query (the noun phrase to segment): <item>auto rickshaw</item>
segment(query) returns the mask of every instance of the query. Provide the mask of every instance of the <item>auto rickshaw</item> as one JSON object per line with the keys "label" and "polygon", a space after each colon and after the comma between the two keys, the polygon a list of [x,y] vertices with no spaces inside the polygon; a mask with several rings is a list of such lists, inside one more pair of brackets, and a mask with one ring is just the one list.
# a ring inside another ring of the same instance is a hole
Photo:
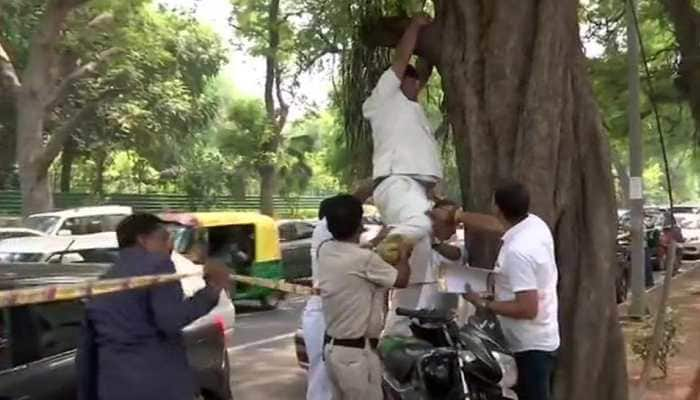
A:
{"label": "auto rickshaw", "polygon": [[[196,263],[201,263],[208,257],[225,263],[235,274],[278,280],[283,278],[283,272],[278,232],[275,221],[270,217],[252,212],[197,212],[160,215],[162,219],[173,224],[171,230],[174,250]],[[237,283],[232,287],[231,296],[234,300],[257,300],[265,307],[276,307],[283,297],[283,293],[266,288]]]}

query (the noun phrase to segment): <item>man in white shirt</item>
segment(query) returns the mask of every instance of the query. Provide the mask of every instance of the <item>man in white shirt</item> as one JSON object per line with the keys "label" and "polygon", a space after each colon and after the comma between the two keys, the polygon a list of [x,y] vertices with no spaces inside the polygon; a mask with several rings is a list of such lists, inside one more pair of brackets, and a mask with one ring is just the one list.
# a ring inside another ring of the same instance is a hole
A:
{"label": "man in white shirt", "polygon": [[557,286],[558,276],[553,238],[550,229],[544,221],[529,212],[529,194],[524,185],[516,182],[503,185],[497,189],[494,196],[498,216],[508,229],[502,238],[503,243],[499,253],[495,269],[495,301],[482,300],[478,293],[468,293],[465,298],[476,305],[492,311],[498,316],[507,342],[515,357],[518,369],[518,383],[516,390],[519,400],[547,400],[551,398],[551,380],[555,364],[556,354],[560,344],[558,321],[558,309]]}
{"label": "man in white shirt", "polygon": [[417,16],[412,19],[396,49],[392,65],[380,78],[370,97],[363,103],[363,115],[372,125],[373,147],[373,173],[374,185],[373,200],[381,215],[384,223],[393,227],[392,235],[398,235],[414,245],[410,262],[411,268],[411,281],[407,289],[392,291],[392,308],[388,314],[387,329],[390,334],[410,334],[407,319],[394,315],[395,306],[408,307],[415,306],[423,285],[436,282],[430,267],[431,259],[430,239],[431,223],[426,213],[431,207],[430,193],[443,176],[438,145],[422,106],[416,100],[426,81],[421,81],[415,68],[409,63],[414,51],[419,31],[432,21],[426,16]]}
{"label": "man in white shirt", "polygon": [[424,111],[417,99],[426,82],[421,81],[415,68],[409,62],[415,48],[417,37],[421,29],[432,21],[428,18],[421,15],[412,19],[396,49],[392,65],[380,78],[370,97],[363,103],[363,115],[372,125],[373,147],[373,171],[374,187],[373,200],[386,224],[396,226],[394,233],[403,235],[415,242],[428,235],[431,229],[429,220],[425,213],[430,209],[429,193],[442,178],[443,174],[438,145]]}

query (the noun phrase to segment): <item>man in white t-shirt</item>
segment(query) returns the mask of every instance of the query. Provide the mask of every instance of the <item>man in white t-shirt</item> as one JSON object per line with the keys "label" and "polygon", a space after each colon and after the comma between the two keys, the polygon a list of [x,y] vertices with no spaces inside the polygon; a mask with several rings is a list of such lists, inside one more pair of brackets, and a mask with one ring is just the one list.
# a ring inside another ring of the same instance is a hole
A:
{"label": "man in white t-shirt", "polygon": [[523,184],[515,182],[498,187],[494,196],[498,216],[508,229],[502,238],[502,244],[495,267],[495,301],[484,300],[476,293],[468,293],[465,298],[476,305],[492,311],[498,316],[507,342],[515,357],[518,369],[518,383],[516,389],[519,400],[549,400],[551,396],[551,380],[560,343],[558,320],[558,308],[557,287],[558,275],[553,237],[549,228],[543,220],[529,212],[529,193]]}

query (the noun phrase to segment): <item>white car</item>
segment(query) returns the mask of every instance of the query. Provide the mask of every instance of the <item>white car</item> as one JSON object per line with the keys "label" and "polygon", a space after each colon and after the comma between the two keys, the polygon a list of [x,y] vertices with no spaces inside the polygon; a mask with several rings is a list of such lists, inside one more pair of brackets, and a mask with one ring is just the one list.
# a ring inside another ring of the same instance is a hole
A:
{"label": "white car", "polygon": [[69,209],[53,212],[34,214],[26,218],[23,223],[24,227],[39,231],[50,236],[66,236],[85,235],[106,232],[114,232],[119,222],[126,216],[133,214],[133,208],[124,206],[97,206],[95,207],[85,207]]}
{"label": "white car", "polygon": [[692,214],[678,214],[676,218],[681,229],[684,240],[683,247],[683,258],[687,260],[696,260],[700,259],[700,215]]}
{"label": "white car", "polygon": [[115,232],[106,232],[89,235],[25,237],[8,239],[0,241],[0,263],[19,262],[53,262],[76,263],[82,262],[109,263],[115,260],[118,246]]}
{"label": "white car", "polygon": [[17,227],[12,227],[8,228],[0,228],[0,240],[15,238],[26,237],[35,237],[46,236],[43,232],[27,228]]}

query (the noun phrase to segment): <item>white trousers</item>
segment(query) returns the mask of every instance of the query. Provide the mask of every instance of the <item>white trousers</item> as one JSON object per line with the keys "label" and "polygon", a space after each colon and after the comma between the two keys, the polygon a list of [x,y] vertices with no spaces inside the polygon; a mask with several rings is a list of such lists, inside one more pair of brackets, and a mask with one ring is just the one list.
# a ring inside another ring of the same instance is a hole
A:
{"label": "white trousers", "polygon": [[393,233],[400,234],[416,242],[429,235],[432,229],[430,218],[425,213],[430,210],[432,204],[427,195],[425,187],[409,176],[397,175],[392,175],[385,178],[375,189],[373,193],[373,201],[381,216],[383,223],[394,227]]}
{"label": "white trousers", "polygon": [[322,310],[322,302],[320,296],[312,296],[308,300],[302,316],[302,327],[306,349],[309,361],[309,368],[307,378],[307,385],[306,400],[331,400],[332,396],[332,386],[328,374],[326,364],[323,358],[323,344],[325,329],[326,328]]}

